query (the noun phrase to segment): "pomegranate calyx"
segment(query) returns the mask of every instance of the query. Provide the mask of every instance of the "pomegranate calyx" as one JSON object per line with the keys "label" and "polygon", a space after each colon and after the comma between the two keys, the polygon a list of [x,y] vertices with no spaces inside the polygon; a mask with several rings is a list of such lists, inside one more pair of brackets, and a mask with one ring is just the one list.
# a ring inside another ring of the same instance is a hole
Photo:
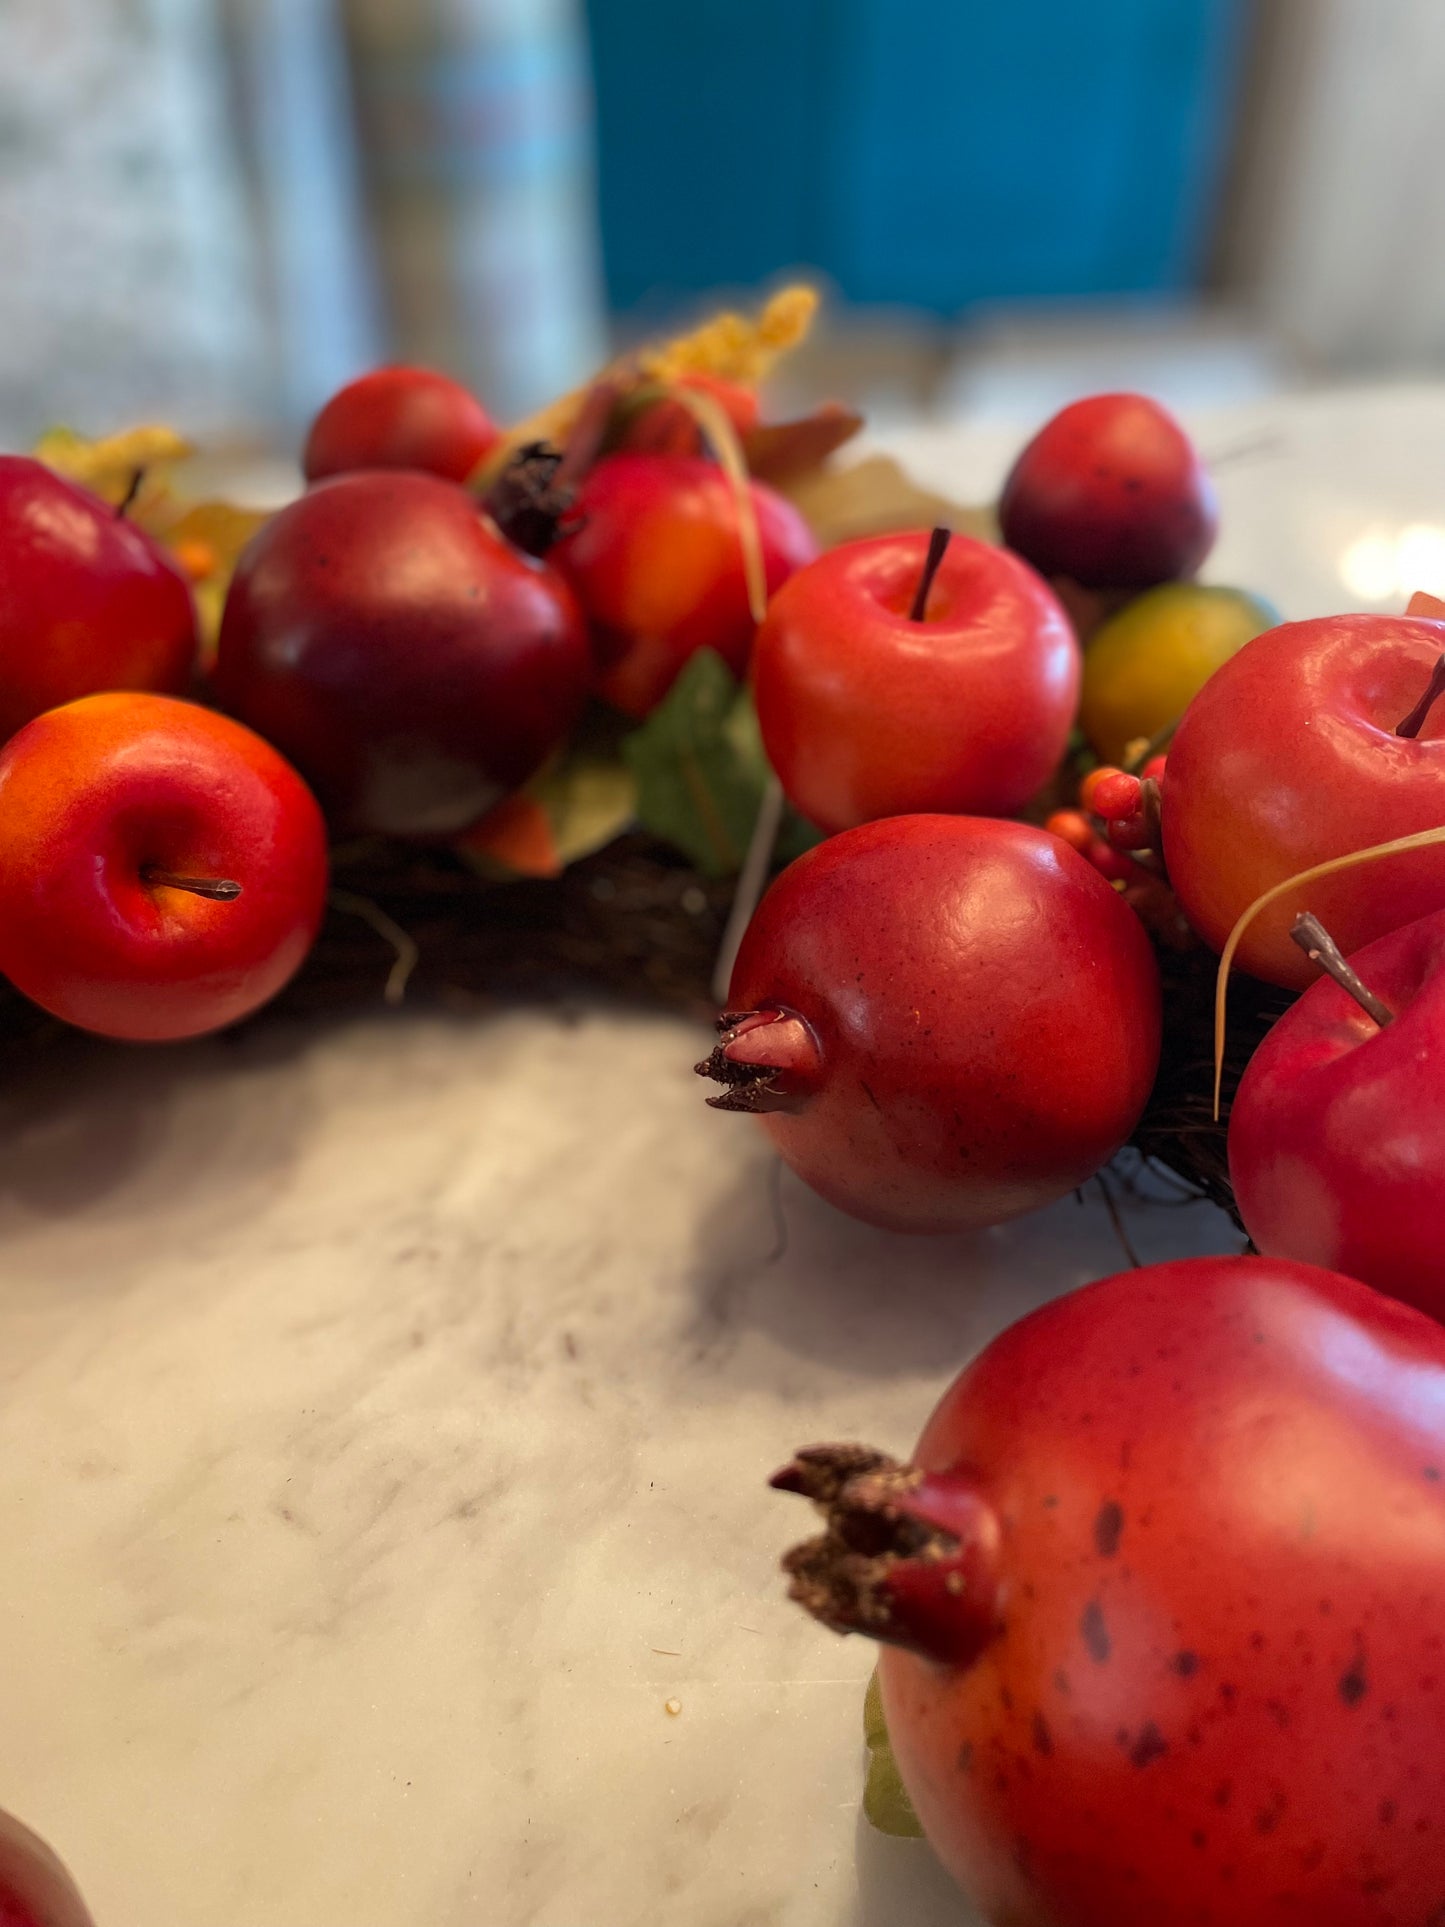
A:
{"label": "pomegranate calyx", "polygon": [[542,440],[524,445],[506,464],[483,499],[483,507],[513,546],[532,556],[542,557],[558,538],[563,521],[575,498],[575,489],[555,479],[564,459],[561,451]]}
{"label": "pomegranate calyx", "polygon": [[821,1445],[805,1449],[769,1481],[774,1488],[809,1497],[823,1514],[827,1530],[784,1555],[790,1597],[827,1627],[841,1634],[860,1632],[945,1664],[969,1665],[997,1630],[998,1519],[970,1482],[954,1474],[930,1474],[868,1448],[854,1445]]}
{"label": "pomegranate calyx", "polygon": [[709,1057],[695,1065],[695,1072],[725,1087],[706,1101],[715,1109],[753,1113],[801,1110],[821,1083],[821,1055],[816,1038],[804,1019],[783,1007],[744,1012],[725,1012],[718,1020],[719,1039]]}

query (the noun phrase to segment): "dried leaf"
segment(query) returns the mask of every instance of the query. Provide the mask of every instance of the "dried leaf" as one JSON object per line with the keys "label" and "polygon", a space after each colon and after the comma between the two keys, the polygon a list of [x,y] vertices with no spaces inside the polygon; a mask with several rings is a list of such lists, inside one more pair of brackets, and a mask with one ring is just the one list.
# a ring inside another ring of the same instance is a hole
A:
{"label": "dried leaf", "polygon": [[162,424],[144,424],[98,440],[84,438],[68,427],[56,426],[46,431],[32,448],[33,455],[50,468],[118,505],[127,495],[138,471],[146,471],[153,488],[160,490],[164,479],[156,473],[194,453],[192,445],[174,429]]}
{"label": "dried leaf", "polygon": [[488,874],[503,873],[556,878],[566,866],[614,841],[636,818],[637,794],[632,774],[619,757],[581,748],[539,774],[515,796],[507,799],[457,842],[460,852]]}
{"label": "dried leaf", "polygon": [[269,512],[238,507],[218,500],[183,506],[171,501],[145,524],[170,550],[184,573],[191,579],[201,637],[203,665],[208,666],[214,655],[226,594],[239,557],[245,546],[269,518]]}
{"label": "dried leaf", "polygon": [[895,1837],[922,1838],[923,1832],[899,1773],[886,1726],[878,1674],[876,1668],[868,1685],[864,1706],[864,1735],[868,1761],[863,1801],[865,1817],[876,1830]]}
{"label": "dried leaf", "polygon": [[624,390],[642,381],[671,381],[688,373],[706,373],[751,386],[764,378],[779,358],[803,341],[811,326],[820,299],[816,291],[804,285],[793,285],[772,296],[755,320],[727,311],[691,331],[668,342],[618,358],[593,379],[511,427],[470,478],[470,487],[483,491],[521,447],[541,440],[561,447],[596,379],[613,379]]}
{"label": "dried leaf", "polygon": [[[715,652],[701,651],[690,660],[667,697],[623,744],[623,753],[637,783],[637,816],[643,828],[682,851],[708,877],[732,876],[740,869],[770,774],[750,698]],[[817,841],[817,832],[789,811],[780,834],[777,856],[784,861]]]}
{"label": "dried leaf", "polygon": [[914,484],[894,459],[879,454],[850,465],[815,470],[782,481],[781,489],[798,507],[824,546],[875,534],[947,524],[956,531],[990,540],[997,539],[996,523],[991,509],[960,504]]}
{"label": "dried leaf", "polygon": [[863,416],[840,403],[823,403],[808,416],[782,423],[761,423],[742,437],[743,449],[751,475],[776,486],[819,466],[863,428]]}

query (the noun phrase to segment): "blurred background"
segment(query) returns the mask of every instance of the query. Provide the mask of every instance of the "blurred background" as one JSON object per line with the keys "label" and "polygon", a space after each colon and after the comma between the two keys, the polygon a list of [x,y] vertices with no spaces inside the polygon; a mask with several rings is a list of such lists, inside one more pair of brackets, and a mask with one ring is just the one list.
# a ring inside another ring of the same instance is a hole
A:
{"label": "blurred background", "polygon": [[1032,420],[1085,387],[1138,385],[1188,409],[1334,380],[1392,380],[1445,370],[1445,179],[1435,139],[1445,13],[1433,0],[957,0],[309,0],[4,0],[0,7],[0,442],[17,447],[54,420],[94,433],[157,414],[235,446],[282,450],[329,391],[379,359],[420,359],[466,378],[504,419],[574,383],[615,344],[802,269],[831,293],[828,323],[788,375],[796,399],[847,395],[883,424],[960,417]]}

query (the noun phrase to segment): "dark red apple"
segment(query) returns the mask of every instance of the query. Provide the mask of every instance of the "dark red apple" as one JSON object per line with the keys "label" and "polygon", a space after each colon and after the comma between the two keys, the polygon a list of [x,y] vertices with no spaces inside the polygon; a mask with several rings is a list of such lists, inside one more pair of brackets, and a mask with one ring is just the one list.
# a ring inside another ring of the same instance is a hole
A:
{"label": "dark red apple", "polygon": [[1024,562],[993,545],[940,531],[932,549],[926,532],[886,535],[842,544],[798,571],[776,594],[754,645],[753,672],[758,718],[770,760],[795,808],[833,833],[877,817],[915,812],[1005,815],[1020,809],[1047,781],[1063,755],[1078,705],[1080,653],[1067,617],[1047,585]]}
{"label": "dark red apple", "polygon": [[421,470],[464,483],[501,438],[501,432],[476,398],[462,385],[439,372],[412,366],[388,366],[371,371],[341,389],[320,411],[309,432],[302,463],[308,482],[363,469],[393,468]]}
{"label": "dark red apple", "polygon": [[286,753],[316,790],[334,824],[345,830],[440,838],[463,832],[529,777],[569,732],[584,703],[592,666],[583,617],[570,590],[553,568],[512,548],[464,489],[434,476],[379,470],[338,477],[314,488],[271,520],[245,550],[230,588],[221,629],[214,685],[224,705]]}
{"label": "dark red apple", "polygon": [[1347,966],[1376,1007],[1374,1015],[1329,975],[1320,977],[1266,1035],[1244,1073],[1232,1106],[1229,1130],[1230,1172],[1239,1211],[1256,1246],[1269,1255],[1299,1259],[1342,1271],[1445,1321],[1445,922],[1444,910],[1395,930],[1351,956]]}
{"label": "dark red apple", "polygon": [[95,691],[127,689],[182,693],[190,683],[197,647],[194,606],[186,578],[158,543],[99,498],[28,457],[0,456],[0,741],[43,711]]}
{"label": "dark red apple", "polygon": [[1004,541],[1047,577],[1064,577],[1089,589],[1140,589],[1195,573],[1213,545],[1219,513],[1211,479],[1186,433],[1172,415],[1150,397],[1116,392],[1084,398],[1057,413],[1022,451],[1005,483],[998,511]]}

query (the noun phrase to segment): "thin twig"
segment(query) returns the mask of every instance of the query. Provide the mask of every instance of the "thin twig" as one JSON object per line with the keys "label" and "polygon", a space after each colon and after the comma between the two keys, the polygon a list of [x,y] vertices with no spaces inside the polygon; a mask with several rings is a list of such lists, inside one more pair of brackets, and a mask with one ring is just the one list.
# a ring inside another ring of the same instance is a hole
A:
{"label": "thin twig", "polygon": [[711,987],[714,1001],[721,1006],[728,1002],[731,977],[742,942],[766,883],[782,820],[784,797],[780,781],[772,775],[764,790],[717,957]]}
{"label": "thin twig", "polygon": [[328,901],[333,909],[360,919],[393,948],[395,957],[384,986],[383,994],[386,1004],[396,1006],[403,1001],[409,980],[420,960],[419,948],[409,934],[372,900],[347,891],[333,889],[328,894]]}
{"label": "thin twig", "polygon": [[1141,1261],[1127,1231],[1117,1202],[1102,1171],[1096,1174],[1096,1181],[1103,1197],[1114,1232],[1132,1268],[1141,1268]]}
{"label": "thin twig", "polygon": [[768,1201],[775,1232],[775,1244],[763,1262],[769,1265],[776,1264],[785,1257],[789,1246],[789,1232],[782,1199],[782,1186],[784,1167],[782,1159],[775,1157],[772,1161],[768,1179]]}

